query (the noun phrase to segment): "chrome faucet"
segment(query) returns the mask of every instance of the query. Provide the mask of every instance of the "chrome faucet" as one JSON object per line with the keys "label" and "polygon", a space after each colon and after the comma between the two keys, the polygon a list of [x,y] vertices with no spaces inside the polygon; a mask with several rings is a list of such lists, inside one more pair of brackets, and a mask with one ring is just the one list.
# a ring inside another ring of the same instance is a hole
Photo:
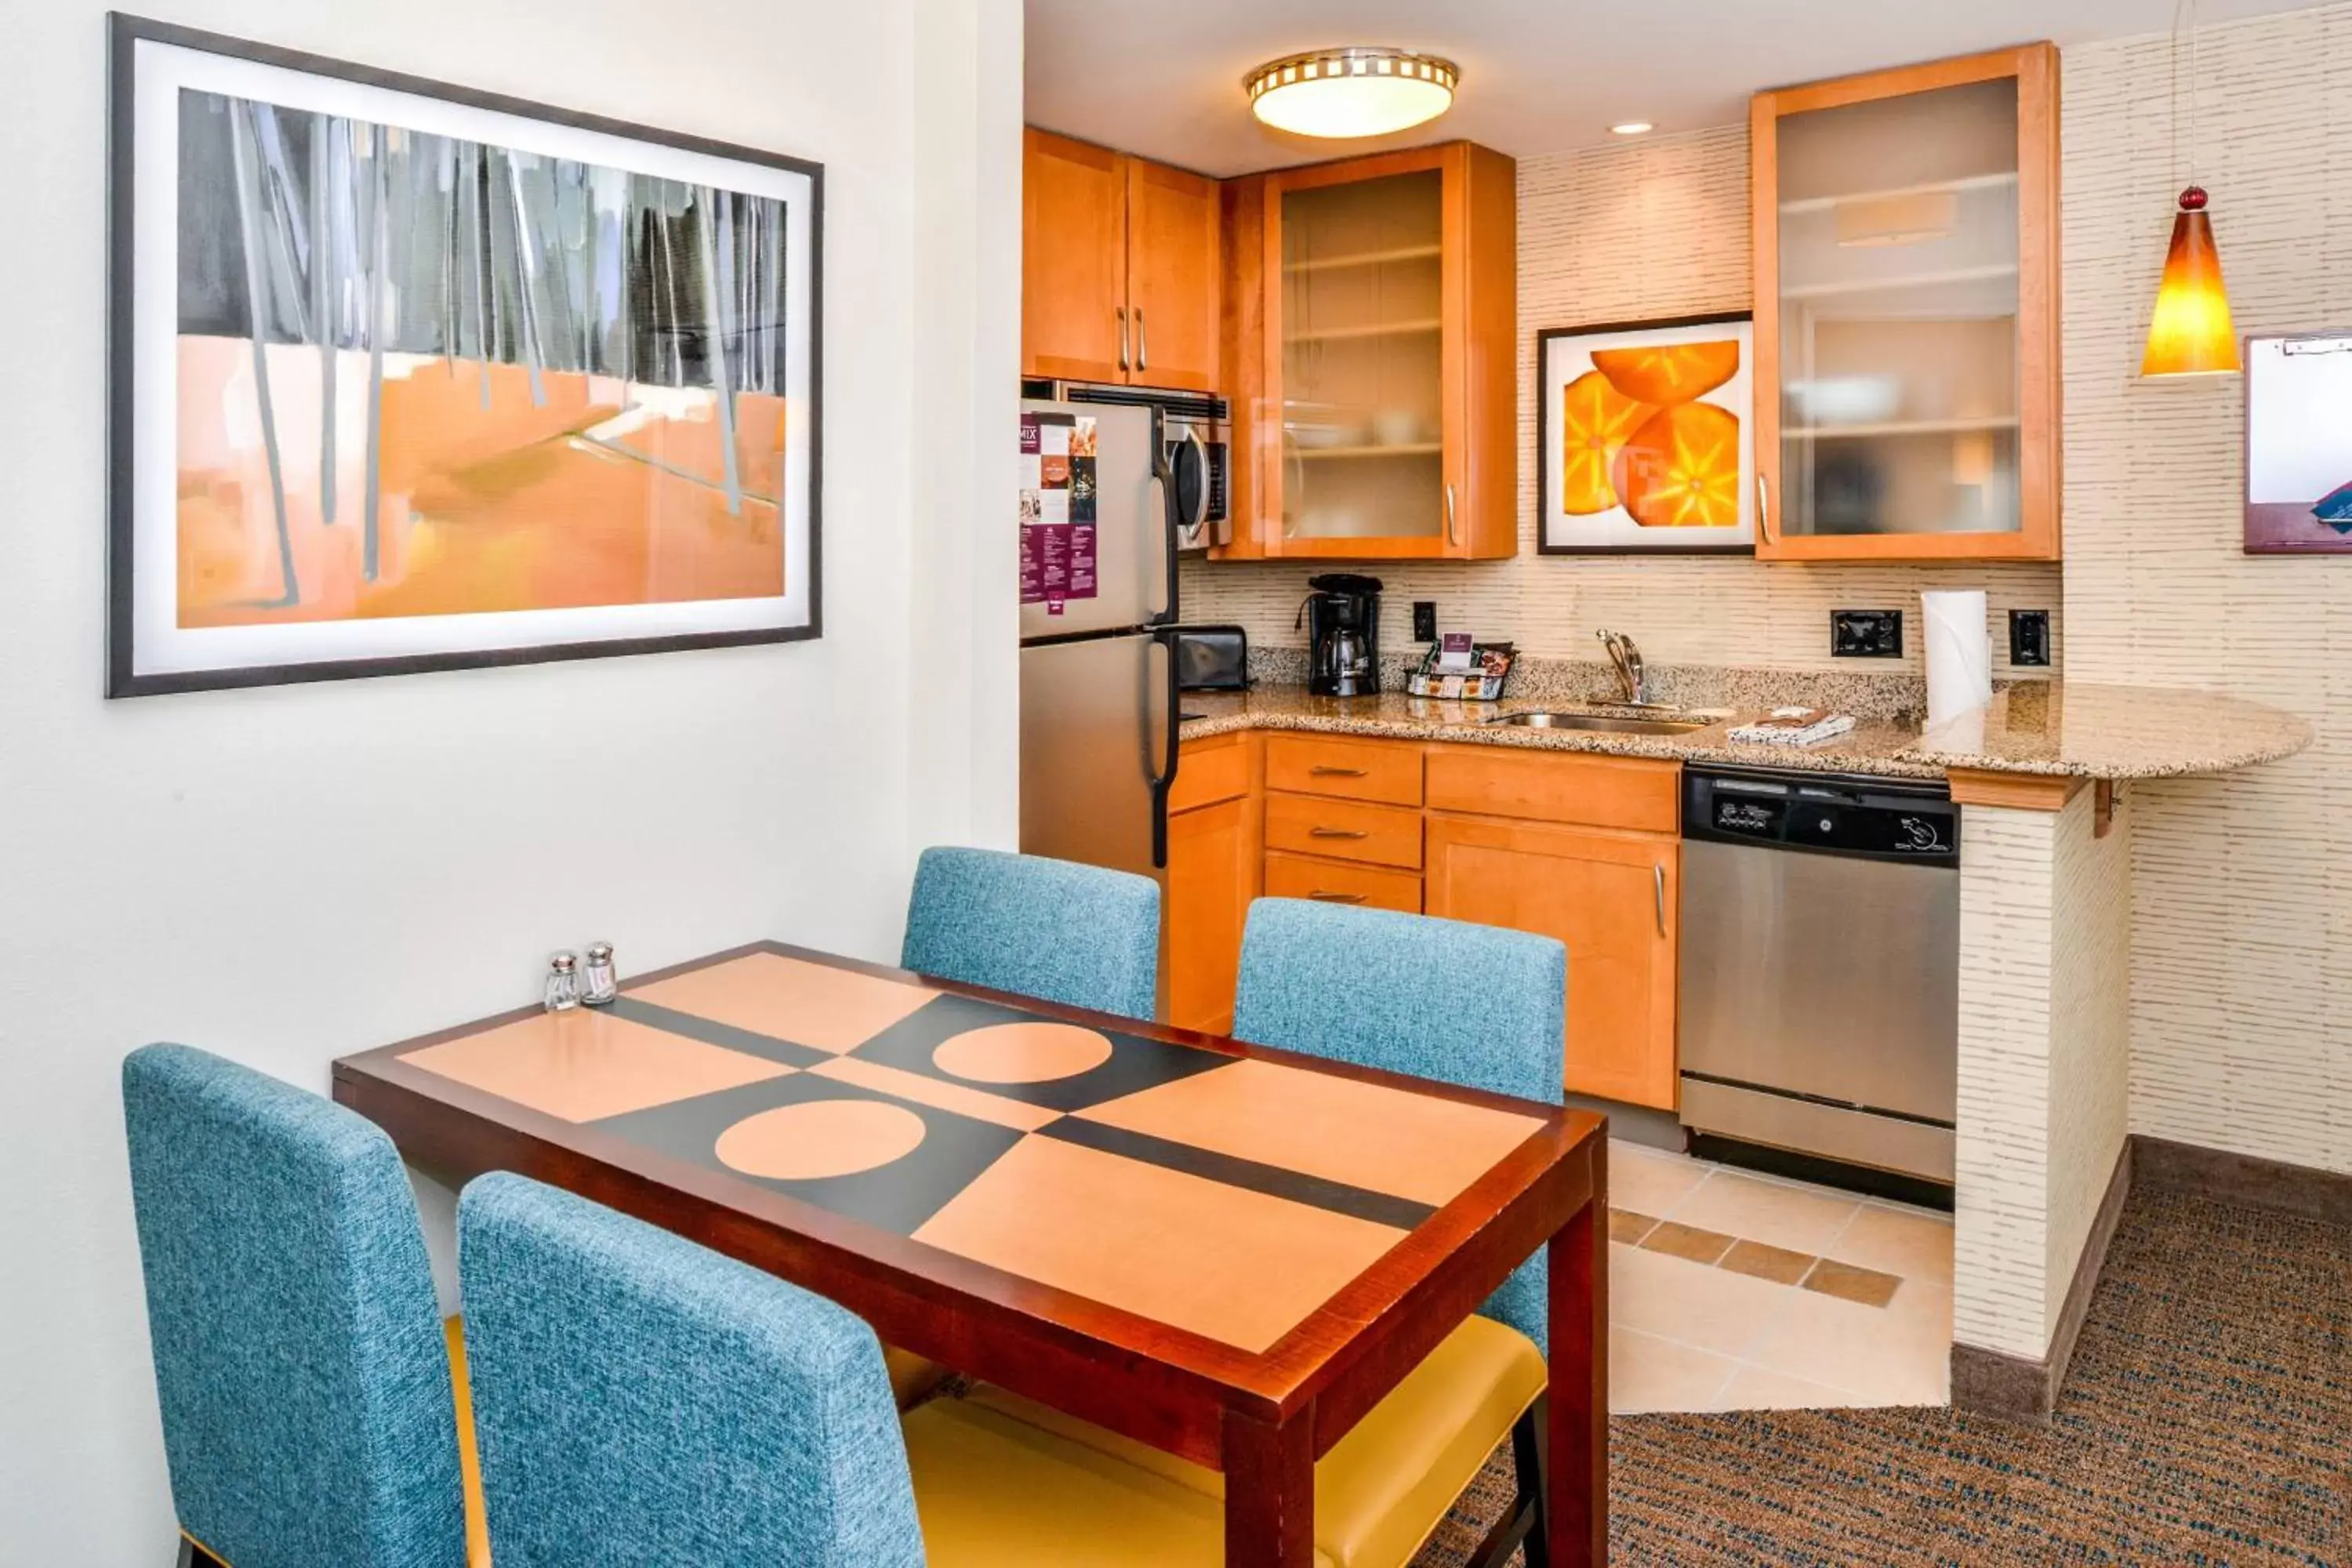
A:
{"label": "chrome faucet", "polygon": [[1643,659],[1638,647],[1629,637],[1604,629],[1596,632],[1596,637],[1607,649],[1622,688],[1624,703],[1635,706],[1648,706]]}

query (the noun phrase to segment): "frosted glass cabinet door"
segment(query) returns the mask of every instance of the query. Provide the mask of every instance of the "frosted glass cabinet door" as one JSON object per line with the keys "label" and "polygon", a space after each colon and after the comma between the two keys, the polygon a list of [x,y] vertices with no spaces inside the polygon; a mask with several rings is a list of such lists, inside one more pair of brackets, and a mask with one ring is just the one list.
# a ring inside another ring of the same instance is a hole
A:
{"label": "frosted glass cabinet door", "polygon": [[1444,493],[1442,389],[1444,174],[1430,169],[1350,183],[1283,191],[1279,196],[1281,527],[1286,539],[1435,537],[1444,530]]}
{"label": "frosted glass cabinet door", "polygon": [[2054,558],[2058,550],[2055,54],[2045,45],[1759,95],[1755,109],[1759,554],[1797,559]]}
{"label": "frosted glass cabinet door", "polygon": [[1234,542],[1212,556],[1360,561],[1503,559],[1517,551],[1517,166],[1507,155],[1463,141],[1282,169],[1227,183],[1228,312],[1243,349],[1230,366],[1236,458]]}

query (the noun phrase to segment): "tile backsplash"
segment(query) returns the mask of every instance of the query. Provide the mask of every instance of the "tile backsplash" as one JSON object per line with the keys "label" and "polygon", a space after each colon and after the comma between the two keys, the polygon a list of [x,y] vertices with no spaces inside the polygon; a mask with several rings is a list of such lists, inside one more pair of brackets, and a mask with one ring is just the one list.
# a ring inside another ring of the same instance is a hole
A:
{"label": "tile backsplash", "polygon": [[[1581,660],[1595,657],[1594,630],[1604,626],[1633,637],[1652,662],[1919,674],[1918,592],[1927,587],[1985,587],[1990,605],[1997,673],[2008,673],[2005,610],[2039,607],[2053,612],[2053,670],[2063,667],[2060,570],[2055,564],[1853,567],[1763,563],[1742,558],[1547,557],[1535,553],[1535,408],[1522,393],[1517,557],[1491,563],[1385,563],[1366,568],[1385,583],[1381,645],[1392,652],[1409,648],[1412,599],[1435,600],[1441,628],[1516,642],[1525,653]],[[1521,161],[1518,166],[1520,387],[1533,385],[1535,333],[1548,328],[1746,310],[1751,306],[1747,129],[1737,126]],[[1241,624],[1261,646],[1303,643],[1293,623],[1309,576],[1339,564],[1186,562],[1181,572],[1182,611],[1187,621]],[[1903,660],[1831,660],[1830,612],[1837,607],[1904,611]]]}

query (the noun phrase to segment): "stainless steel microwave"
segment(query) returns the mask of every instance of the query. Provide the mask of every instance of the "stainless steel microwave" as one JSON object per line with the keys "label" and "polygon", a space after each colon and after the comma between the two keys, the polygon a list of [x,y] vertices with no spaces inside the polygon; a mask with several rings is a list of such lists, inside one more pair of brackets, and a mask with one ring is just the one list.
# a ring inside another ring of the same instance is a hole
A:
{"label": "stainless steel microwave", "polygon": [[1160,412],[1168,479],[1173,489],[1180,552],[1192,554],[1232,542],[1229,501],[1231,443],[1229,405],[1226,399],[1199,393],[1046,379],[1024,379],[1023,397],[1069,403],[1098,403],[1153,406]]}

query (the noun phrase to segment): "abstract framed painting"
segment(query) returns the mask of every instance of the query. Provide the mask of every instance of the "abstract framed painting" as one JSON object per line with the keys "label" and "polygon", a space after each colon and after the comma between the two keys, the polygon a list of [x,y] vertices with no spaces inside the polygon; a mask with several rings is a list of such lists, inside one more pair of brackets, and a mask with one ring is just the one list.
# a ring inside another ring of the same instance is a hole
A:
{"label": "abstract framed painting", "polygon": [[2251,335],[2244,341],[2245,481],[2243,550],[2248,554],[2298,555],[2352,554],[2352,332]]}
{"label": "abstract framed painting", "polygon": [[807,162],[117,15],[110,17],[108,695],[127,696],[799,639],[820,635],[822,167]]}
{"label": "abstract framed painting", "polygon": [[1755,550],[1751,316],[1742,312],[1544,331],[1538,334],[1536,380],[1539,553],[1560,555],[1635,553],[1750,555]]}

